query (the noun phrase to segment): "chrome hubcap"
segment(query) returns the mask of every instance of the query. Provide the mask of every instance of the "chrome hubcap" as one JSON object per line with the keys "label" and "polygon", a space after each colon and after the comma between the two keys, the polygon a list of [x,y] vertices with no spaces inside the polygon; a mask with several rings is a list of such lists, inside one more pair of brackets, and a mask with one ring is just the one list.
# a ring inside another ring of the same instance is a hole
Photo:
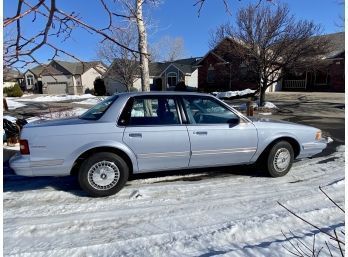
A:
{"label": "chrome hubcap", "polygon": [[120,172],[118,168],[115,163],[108,161],[101,161],[97,163],[96,163],[89,169],[88,174],[88,181],[91,186],[96,189],[101,190],[107,190],[114,187],[117,183],[119,179],[120,175]]}
{"label": "chrome hubcap", "polygon": [[274,167],[277,172],[281,172],[285,171],[288,167],[290,163],[290,158],[291,156],[289,150],[285,148],[282,148],[278,149],[275,155],[273,162]]}

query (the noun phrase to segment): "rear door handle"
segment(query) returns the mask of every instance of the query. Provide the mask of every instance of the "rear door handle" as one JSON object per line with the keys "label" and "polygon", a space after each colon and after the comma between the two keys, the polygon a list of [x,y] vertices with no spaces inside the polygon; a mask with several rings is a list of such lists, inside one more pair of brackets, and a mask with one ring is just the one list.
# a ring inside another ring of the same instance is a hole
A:
{"label": "rear door handle", "polygon": [[142,138],[142,134],[140,133],[129,133],[129,137],[136,138]]}
{"label": "rear door handle", "polygon": [[206,135],[209,133],[205,131],[194,131],[193,134],[200,135]]}

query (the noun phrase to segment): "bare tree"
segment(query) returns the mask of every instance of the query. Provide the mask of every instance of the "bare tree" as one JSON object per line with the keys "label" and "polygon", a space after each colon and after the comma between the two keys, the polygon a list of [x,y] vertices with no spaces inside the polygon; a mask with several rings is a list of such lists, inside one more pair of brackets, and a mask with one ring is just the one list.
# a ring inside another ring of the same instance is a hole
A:
{"label": "bare tree", "polygon": [[[149,78],[147,45],[147,41],[145,25],[143,14],[143,5],[147,3],[156,3],[158,0],[95,0],[105,12],[106,26],[101,28],[89,23],[79,15],[77,10],[71,11],[65,11],[59,7],[56,0],[38,0],[36,4],[32,4],[31,0],[18,0],[17,8],[16,12],[13,16],[5,18],[3,22],[4,30],[15,30],[14,41],[8,44],[4,52],[4,63],[9,66],[23,68],[34,63],[41,64],[36,55],[40,49],[51,50],[52,54],[51,59],[64,55],[79,61],[81,61],[77,56],[63,49],[59,43],[55,43],[54,38],[60,38],[62,42],[68,40],[76,28],[84,29],[91,33],[100,36],[101,40],[108,41],[133,53],[140,54],[143,85],[143,90],[149,90]],[[139,44],[137,48],[130,48],[125,45],[117,38],[113,37],[112,32],[116,28],[122,29],[122,24],[125,20],[136,22],[139,34]],[[37,26],[32,26],[33,29],[28,32],[23,30],[22,25],[24,19],[31,21],[35,24],[44,24]]]}
{"label": "bare tree", "polygon": [[[132,52],[109,41],[104,41],[99,44],[97,52],[98,57],[106,63],[111,65],[108,72],[111,78],[121,83],[130,91],[133,86],[133,84],[139,74],[139,54]],[[115,29],[112,34],[114,38],[116,38],[124,45],[131,49],[135,49],[138,43],[138,39],[137,30],[134,23],[130,23],[126,29]]]}
{"label": "bare tree", "polygon": [[150,46],[149,50],[151,55],[151,61],[173,61],[181,58],[185,58],[186,52],[184,44],[184,40],[182,37],[178,37],[164,36],[157,42]]}
{"label": "bare tree", "polygon": [[282,4],[275,6],[260,4],[249,4],[246,8],[239,9],[236,19],[235,27],[228,23],[222,25],[217,28],[211,39],[211,45],[215,45],[226,37],[231,39],[234,43],[228,45],[226,51],[234,54],[248,64],[248,69],[251,69],[259,78],[259,82],[260,104],[262,105],[265,99],[265,92],[267,88],[281,80],[284,69],[306,68],[310,62],[313,66],[313,60],[326,52],[328,45],[328,41],[318,36],[321,31],[320,27],[312,22],[308,21],[296,21],[293,15],[290,14],[289,9],[286,5]]}

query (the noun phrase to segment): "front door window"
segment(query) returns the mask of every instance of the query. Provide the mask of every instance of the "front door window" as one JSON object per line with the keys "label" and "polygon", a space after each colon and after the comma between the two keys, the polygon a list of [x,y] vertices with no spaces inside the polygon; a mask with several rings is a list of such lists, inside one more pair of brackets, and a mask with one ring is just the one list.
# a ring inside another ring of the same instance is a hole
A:
{"label": "front door window", "polygon": [[184,99],[185,109],[189,120],[191,124],[235,124],[239,122],[239,118],[237,115],[217,101],[208,97],[204,97],[186,96]]}

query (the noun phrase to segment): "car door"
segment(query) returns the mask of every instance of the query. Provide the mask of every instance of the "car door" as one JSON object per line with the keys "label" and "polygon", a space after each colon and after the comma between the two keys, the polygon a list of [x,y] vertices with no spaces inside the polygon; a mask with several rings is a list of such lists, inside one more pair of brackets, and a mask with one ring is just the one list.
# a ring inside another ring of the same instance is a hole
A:
{"label": "car door", "polygon": [[124,111],[121,116],[120,121],[125,124],[125,128],[123,138],[124,143],[128,145],[136,155],[138,166],[140,172],[172,169],[187,168],[190,156],[190,144],[186,126],[182,124],[180,115],[178,109],[177,99],[173,96],[159,95],[151,96],[137,96],[130,99]]}
{"label": "car door", "polygon": [[184,111],[188,122],[187,127],[191,144],[191,156],[189,166],[194,167],[217,165],[227,165],[248,163],[256,151],[258,138],[256,129],[251,122],[245,121],[215,98],[207,96],[192,96],[183,96]]}

